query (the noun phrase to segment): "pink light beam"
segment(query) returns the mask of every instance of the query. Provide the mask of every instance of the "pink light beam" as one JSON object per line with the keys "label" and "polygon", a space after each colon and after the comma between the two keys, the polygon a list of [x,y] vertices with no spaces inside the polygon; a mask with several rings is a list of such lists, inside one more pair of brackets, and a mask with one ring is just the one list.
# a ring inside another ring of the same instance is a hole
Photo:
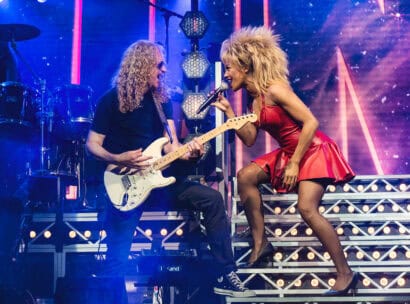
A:
{"label": "pink light beam", "polygon": [[82,29],[82,0],[75,0],[74,16],[73,35],[72,53],[71,70],[71,84],[80,84],[81,72],[81,51]]}
{"label": "pink light beam", "polygon": [[339,95],[341,102],[341,106],[342,124],[341,129],[344,136],[342,149],[346,157],[348,155],[347,136],[347,129],[346,100],[346,87],[350,95],[354,108],[358,117],[366,142],[376,170],[378,175],[383,175],[384,173],[374,145],[373,140],[371,135],[361,108],[360,102],[354,87],[345,62],[341,49],[339,48],[336,49],[338,66],[339,82]]}

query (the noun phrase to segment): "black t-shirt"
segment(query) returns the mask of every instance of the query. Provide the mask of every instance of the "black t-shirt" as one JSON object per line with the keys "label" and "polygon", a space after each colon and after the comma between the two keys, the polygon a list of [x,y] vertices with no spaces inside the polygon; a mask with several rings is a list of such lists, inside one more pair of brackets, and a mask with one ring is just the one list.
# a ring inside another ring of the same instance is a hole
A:
{"label": "black t-shirt", "polygon": [[[96,110],[91,129],[97,133],[105,135],[103,146],[107,151],[116,154],[140,148],[144,150],[155,140],[164,136],[164,128],[158,114],[151,93],[145,95],[140,107],[131,112],[123,113],[119,111],[119,104],[116,89],[112,89],[103,95],[97,105]],[[162,172],[164,176],[175,176],[177,180],[184,179],[187,175],[194,174],[195,162],[191,162],[176,160],[171,165],[171,166]],[[167,119],[172,119],[173,111],[171,102],[161,104]],[[102,178],[104,170],[107,164],[100,162],[97,170],[98,171],[96,178]]]}
{"label": "black t-shirt", "polygon": [[[156,109],[151,92],[147,93],[141,102],[141,106],[131,112],[123,113],[119,111],[119,103],[116,90],[114,87],[104,95],[97,104],[96,110],[91,129],[97,133],[106,135],[103,146],[109,152],[117,154],[123,152],[140,148],[144,149],[155,140],[164,135],[164,129]],[[172,119],[172,107],[171,102],[163,103],[163,109],[167,119]]]}

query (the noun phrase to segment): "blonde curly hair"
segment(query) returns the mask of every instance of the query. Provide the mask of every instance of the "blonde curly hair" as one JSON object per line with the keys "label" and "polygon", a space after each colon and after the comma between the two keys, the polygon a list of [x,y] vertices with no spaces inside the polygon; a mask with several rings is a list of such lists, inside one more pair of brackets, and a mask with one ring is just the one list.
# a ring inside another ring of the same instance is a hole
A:
{"label": "blonde curly hair", "polygon": [[256,88],[257,92],[261,94],[266,93],[268,88],[274,81],[279,80],[289,84],[288,75],[289,76],[287,55],[279,46],[280,37],[274,34],[271,29],[264,27],[244,27],[231,34],[231,36],[222,43],[220,54],[221,59],[224,64],[228,63],[240,68],[248,69],[250,83]]}
{"label": "blonde curly hair", "polygon": [[[144,96],[150,89],[148,82],[153,69],[157,68],[157,56],[158,52],[163,53],[163,48],[157,44],[147,40],[139,40],[128,47],[124,53],[117,73],[113,79],[113,84],[117,89],[119,104],[119,110],[124,113],[131,111],[139,107]],[[168,101],[168,96],[166,86],[163,78],[161,78],[159,87],[153,93],[154,99],[162,103]]]}

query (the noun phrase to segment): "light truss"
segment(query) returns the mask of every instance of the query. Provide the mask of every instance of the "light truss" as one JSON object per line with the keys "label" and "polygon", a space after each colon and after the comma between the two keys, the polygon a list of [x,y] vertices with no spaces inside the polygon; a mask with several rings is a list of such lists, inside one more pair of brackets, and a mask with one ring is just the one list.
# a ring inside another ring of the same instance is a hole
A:
{"label": "light truss", "polygon": [[[328,187],[319,210],[331,222],[339,236],[345,254],[353,270],[360,273],[360,278],[357,293],[366,297],[344,297],[344,302],[360,302],[364,298],[368,301],[394,301],[399,304],[410,299],[410,175],[397,175],[395,176],[359,176],[348,184],[335,187]],[[239,302],[243,303],[284,302],[303,302],[321,294],[330,288],[335,271],[334,266],[328,254],[297,212],[297,194],[278,194],[268,185],[261,185],[261,189],[265,219],[265,233],[268,239],[275,248],[270,260],[259,268],[239,269],[240,277],[257,293],[258,298],[242,299],[227,298],[227,303]],[[231,224],[234,250],[238,266],[243,264],[248,259],[250,252],[251,238],[245,214],[240,203],[236,189],[233,198]],[[319,297],[316,302],[336,302],[331,298]]]}

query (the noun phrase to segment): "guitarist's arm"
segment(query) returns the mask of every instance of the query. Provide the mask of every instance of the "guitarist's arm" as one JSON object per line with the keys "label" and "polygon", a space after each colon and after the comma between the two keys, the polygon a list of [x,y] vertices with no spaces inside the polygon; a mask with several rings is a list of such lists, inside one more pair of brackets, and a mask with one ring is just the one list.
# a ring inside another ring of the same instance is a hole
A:
{"label": "guitarist's arm", "polygon": [[[187,143],[189,152],[184,154],[180,159],[187,160],[195,160],[202,156],[204,153],[204,148],[203,144],[199,142],[197,138],[192,139],[188,144]],[[181,143],[178,141],[178,137],[177,137],[175,124],[173,120],[168,119],[168,124],[173,138],[173,142],[171,144],[170,142],[164,146],[164,154],[174,151],[180,147],[181,147]],[[166,132],[164,132],[164,136],[168,138],[169,138]]]}
{"label": "guitarist's arm", "polygon": [[110,164],[114,164],[118,166],[123,166],[129,168],[133,168],[139,170],[149,166],[148,160],[152,158],[151,156],[146,156],[142,155],[142,149],[139,149],[125,152],[118,154],[113,154],[108,151],[103,147],[103,143],[105,138],[105,134],[100,134],[94,131],[90,130],[87,138],[86,145],[87,150],[95,157],[100,160],[102,160]]}

